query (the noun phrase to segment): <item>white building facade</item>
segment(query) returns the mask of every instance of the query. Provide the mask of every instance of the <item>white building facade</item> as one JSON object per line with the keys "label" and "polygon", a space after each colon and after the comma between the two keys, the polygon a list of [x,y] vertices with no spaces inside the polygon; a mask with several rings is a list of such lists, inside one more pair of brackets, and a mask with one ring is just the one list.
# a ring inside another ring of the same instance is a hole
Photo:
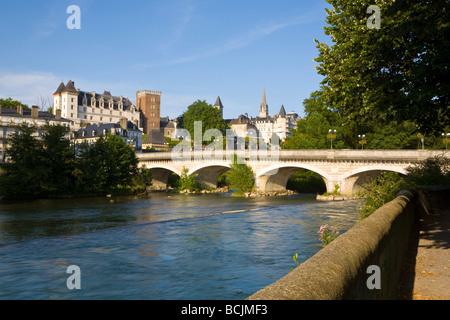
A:
{"label": "white building facade", "polygon": [[286,113],[284,106],[282,105],[280,109],[279,113],[272,116],[269,115],[269,107],[267,103],[266,98],[265,90],[264,88],[262,102],[259,109],[259,116],[250,118],[248,122],[256,128],[260,139],[264,140],[265,143],[270,144],[272,141],[273,135],[277,135],[280,141],[285,141],[287,137],[291,137],[291,130],[296,129],[297,127],[297,123],[300,119],[299,115],[293,111]]}
{"label": "white building facade", "polygon": [[70,80],[67,84],[61,83],[57,90],[53,95],[53,113],[55,116],[59,109],[62,117],[73,121],[75,128],[79,128],[88,124],[95,124],[114,123],[119,122],[122,118],[126,118],[139,128],[141,128],[141,113],[129,99],[122,96],[112,96],[110,92],[106,91],[102,94],[99,94],[94,91],[90,92],[86,92],[75,88],[74,82]]}

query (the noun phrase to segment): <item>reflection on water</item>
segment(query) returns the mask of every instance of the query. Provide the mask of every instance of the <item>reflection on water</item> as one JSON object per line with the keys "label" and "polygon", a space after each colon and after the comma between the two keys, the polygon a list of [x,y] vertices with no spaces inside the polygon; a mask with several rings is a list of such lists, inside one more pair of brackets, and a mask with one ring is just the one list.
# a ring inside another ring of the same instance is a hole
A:
{"label": "reflection on water", "polygon": [[[154,194],[149,196],[60,200],[43,200],[24,203],[0,203],[0,299],[187,299],[244,299],[256,291],[285,275],[294,264],[291,256],[298,252],[300,261],[305,261],[321,249],[317,232],[322,224],[328,223],[338,227],[341,233],[355,224],[357,201],[318,202],[308,195],[273,198],[240,198],[227,195],[176,195]],[[81,270],[82,290],[70,291],[66,286],[68,265],[78,265]]]}

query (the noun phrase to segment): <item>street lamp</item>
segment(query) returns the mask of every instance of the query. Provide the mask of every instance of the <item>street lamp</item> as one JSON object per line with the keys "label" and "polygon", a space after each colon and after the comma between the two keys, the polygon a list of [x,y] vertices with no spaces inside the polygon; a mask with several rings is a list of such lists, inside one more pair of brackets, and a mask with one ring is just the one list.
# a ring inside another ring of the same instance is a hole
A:
{"label": "street lamp", "polygon": [[422,150],[424,150],[424,135],[420,133],[417,134],[417,135],[420,140],[422,144]]}
{"label": "street lamp", "polygon": [[363,150],[364,143],[365,145],[367,142],[367,140],[365,140],[365,135],[358,135],[359,141],[358,141],[360,145],[361,143],[362,149]]}
{"label": "street lamp", "polygon": [[331,139],[331,149],[333,149],[333,143],[332,145],[333,138],[336,138],[336,132],[338,131],[330,129],[329,128],[329,133],[327,137]]}
{"label": "street lamp", "polygon": [[450,138],[450,133],[442,133],[443,139],[443,141],[446,145],[446,151],[448,148],[448,142]]}

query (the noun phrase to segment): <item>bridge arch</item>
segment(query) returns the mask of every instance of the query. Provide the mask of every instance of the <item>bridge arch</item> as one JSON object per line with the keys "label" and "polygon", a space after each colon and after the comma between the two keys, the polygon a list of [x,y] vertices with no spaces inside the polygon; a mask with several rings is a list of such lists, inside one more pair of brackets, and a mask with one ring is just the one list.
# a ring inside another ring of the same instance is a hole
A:
{"label": "bridge arch", "polygon": [[197,166],[190,170],[188,174],[195,174],[197,177],[197,181],[204,186],[210,188],[217,188],[219,176],[230,170],[230,164],[223,162],[218,162],[216,163],[208,163]]}
{"label": "bridge arch", "polygon": [[375,166],[371,167],[362,167],[354,170],[348,174],[343,178],[343,190],[342,190],[345,194],[354,195],[360,191],[364,185],[369,183],[373,181],[377,176],[383,172],[395,172],[402,175],[406,175],[407,173],[406,169],[402,167],[388,166]]}
{"label": "bridge arch", "polygon": [[258,191],[263,192],[272,192],[285,191],[287,183],[292,174],[302,169],[307,170],[314,172],[318,174],[322,177],[327,188],[329,191],[329,185],[332,180],[330,176],[324,171],[313,166],[307,164],[297,163],[280,163],[266,168],[258,172],[255,176],[256,180],[256,184]]}
{"label": "bridge arch", "polygon": [[155,189],[166,189],[168,185],[169,177],[171,174],[175,174],[179,176],[181,176],[181,171],[178,170],[168,165],[164,165],[158,164],[148,166],[144,164],[141,166],[145,167],[144,166],[151,171],[152,175],[152,188]]}

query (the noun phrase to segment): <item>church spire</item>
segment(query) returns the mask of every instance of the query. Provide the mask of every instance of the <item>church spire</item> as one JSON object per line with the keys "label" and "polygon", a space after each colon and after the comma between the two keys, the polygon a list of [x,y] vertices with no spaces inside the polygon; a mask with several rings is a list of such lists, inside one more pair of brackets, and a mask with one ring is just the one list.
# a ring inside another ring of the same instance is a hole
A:
{"label": "church spire", "polygon": [[259,117],[262,118],[266,118],[268,115],[268,106],[266,100],[265,87],[263,90],[263,95],[262,102],[260,106]]}

